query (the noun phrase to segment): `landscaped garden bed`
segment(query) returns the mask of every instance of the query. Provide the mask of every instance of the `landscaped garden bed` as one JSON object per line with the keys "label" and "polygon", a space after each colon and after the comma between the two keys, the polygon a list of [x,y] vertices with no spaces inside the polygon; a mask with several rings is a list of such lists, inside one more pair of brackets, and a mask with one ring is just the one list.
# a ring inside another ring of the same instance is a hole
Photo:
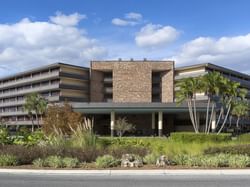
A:
{"label": "landscaped garden bed", "polygon": [[[209,168],[245,168],[250,167],[250,143],[248,135],[243,135],[232,141],[230,134],[212,135],[189,133],[175,133],[168,138],[148,137],[137,138],[133,137],[98,137],[90,131],[86,131],[81,129],[76,130],[71,136],[66,137],[61,134],[46,135],[41,131],[37,131],[32,133],[22,128],[15,136],[9,134],[6,129],[1,128],[0,135],[1,144],[0,149],[0,168],[41,169],[133,169],[157,169],[161,168],[170,169]],[[161,160],[163,164],[159,164]]]}

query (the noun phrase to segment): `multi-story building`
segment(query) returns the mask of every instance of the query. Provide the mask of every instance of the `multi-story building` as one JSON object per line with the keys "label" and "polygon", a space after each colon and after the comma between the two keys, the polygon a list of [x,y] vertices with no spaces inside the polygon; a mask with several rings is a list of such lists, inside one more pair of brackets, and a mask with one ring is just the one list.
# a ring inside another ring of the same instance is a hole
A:
{"label": "multi-story building", "polygon": [[[250,76],[242,73],[211,64],[204,64],[175,68],[173,61],[150,61],[145,59],[142,61],[125,61],[121,60],[115,61],[92,61],[89,68],[82,67],[58,63],[0,79],[0,107],[1,117],[10,124],[23,125],[31,125],[28,115],[23,109],[25,95],[32,92],[38,92],[51,102],[62,102],[66,100],[71,103],[75,111],[94,117],[94,130],[99,134],[113,134],[115,121],[120,117],[126,117],[128,121],[136,125],[136,130],[133,134],[140,135],[168,134],[173,131],[189,131],[193,129],[189,119],[188,109],[186,104],[177,106],[175,102],[175,91],[179,89],[175,85],[177,81],[190,76],[195,77],[203,75],[211,71],[217,71],[234,81],[240,82],[241,86],[250,90]],[[206,102],[199,102],[197,105],[198,116],[201,126],[204,122],[206,107]],[[203,101],[207,99],[206,94],[201,94],[197,97]]]}
{"label": "multi-story building", "polygon": [[32,92],[36,92],[40,94],[44,97],[50,102],[59,102],[67,100],[69,102],[85,102],[89,100],[89,70],[90,69],[61,63],[58,63],[42,67],[3,78],[0,81],[0,113],[1,119],[9,124],[14,125],[27,125],[31,124],[30,118],[28,115],[27,111],[25,111],[23,106],[25,102],[25,96]]}

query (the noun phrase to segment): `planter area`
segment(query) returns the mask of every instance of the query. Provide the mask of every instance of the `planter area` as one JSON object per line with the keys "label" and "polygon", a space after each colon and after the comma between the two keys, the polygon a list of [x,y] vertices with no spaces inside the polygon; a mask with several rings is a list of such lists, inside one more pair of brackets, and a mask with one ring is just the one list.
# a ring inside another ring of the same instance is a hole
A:
{"label": "planter area", "polygon": [[168,169],[211,168],[246,168],[250,167],[250,135],[246,134],[233,139],[233,141],[230,134],[213,135],[186,133],[173,133],[169,138],[147,137],[142,138],[130,137],[115,138],[105,137],[98,137],[90,131],[84,131],[66,137],[60,134],[47,136],[40,131],[37,131],[32,133],[25,131],[11,137],[6,130],[1,129],[0,138],[0,167],[3,168],[54,169],[73,169],[105,169],[109,168],[116,169],[155,169],[164,168]]}

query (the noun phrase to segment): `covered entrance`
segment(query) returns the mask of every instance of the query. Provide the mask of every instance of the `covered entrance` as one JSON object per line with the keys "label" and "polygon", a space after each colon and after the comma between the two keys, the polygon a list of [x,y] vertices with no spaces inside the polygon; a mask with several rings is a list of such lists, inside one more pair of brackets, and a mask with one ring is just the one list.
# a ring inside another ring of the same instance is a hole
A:
{"label": "covered entrance", "polygon": [[[136,129],[133,135],[138,136],[157,136],[168,135],[169,133],[174,131],[174,115],[180,113],[188,113],[188,109],[186,105],[176,106],[176,103],[75,103],[73,106],[74,111],[89,115],[94,116],[94,129],[97,134],[104,135],[109,135],[114,136],[115,134],[114,130],[115,122],[119,117],[126,117],[128,121],[136,126]],[[206,106],[202,103],[197,104],[197,112],[206,112]]]}

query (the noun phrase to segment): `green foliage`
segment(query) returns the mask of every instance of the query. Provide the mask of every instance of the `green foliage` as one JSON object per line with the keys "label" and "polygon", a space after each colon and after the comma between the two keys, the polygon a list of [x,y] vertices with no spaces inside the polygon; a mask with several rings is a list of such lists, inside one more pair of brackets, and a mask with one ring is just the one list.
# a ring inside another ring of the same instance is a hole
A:
{"label": "green foliage", "polygon": [[0,166],[13,166],[17,165],[18,162],[17,161],[16,157],[12,155],[3,154],[1,155],[0,156]]}
{"label": "green foliage", "polygon": [[79,160],[76,158],[66,157],[62,159],[63,163],[63,166],[69,168],[76,168],[79,164]]}
{"label": "green foliage", "polygon": [[93,148],[96,147],[97,143],[97,137],[93,132],[89,131],[88,131],[77,130],[72,136],[70,140],[71,141],[71,145],[74,147],[86,148],[91,147]]}
{"label": "green foliage", "polygon": [[218,154],[214,155],[201,155],[197,156],[183,155],[176,155],[173,160],[177,165],[179,165],[191,167],[209,167],[207,168],[216,167],[224,167],[243,168],[248,167],[250,164],[250,157],[245,155],[239,155],[221,154]]}
{"label": "green foliage", "polygon": [[242,134],[237,137],[238,141],[243,142],[249,142],[250,144],[250,134],[248,133],[244,134]]}
{"label": "green foliage", "polygon": [[46,163],[44,159],[38,158],[36,159],[31,163],[35,166],[38,167],[45,167],[46,165]]}
{"label": "green foliage", "polygon": [[108,155],[103,155],[105,156],[101,156],[97,157],[96,162],[96,166],[99,168],[106,168],[115,167],[119,165],[120,164],[120,160],[113,157],[114,156]]}
{"label": "green foliage", "polygon": [[0,144],[2,144],[2,145],[10,143],[10,141],[8,137],[9,137],[8,129],[0,127]]}
{"label": "green foliage", "polygon": [[250,157],[246,155],[233,155],[235,156],[230,156],[228,160],[228,163],[229,167],[238,168],[244,168],[250,166]]}
{"label": "green foliage", "polygon": [[151,153],[147,155],[143,158],[143,162],[147,164],[156,164],[157,159],[161,156],[160,155],[153,153]]}
{"label": "green foliage", "polygon": [[19,133],[18,132],[16,136],[12,136],[11,139],[12,139],[12,143],[16,145],[20,145],[31,146],[39,144],[41,141],[45,140],[45,138],[44,134],[40,131],[37,130],[37,131],[31,133],[29,132]]}
{"label": "green foliage", "polygon": [[46,166],[56,168],[63,168],[64,165],[63,160],[61,156],[50,156],[45,159]]}
{"label": "green foliage", "polygon": [[216,147],[212,147],[205,150],[204,149],[204,154],[216,154],[220,153],[231,154],[239,154],[246,155],[250,156],[250,144],[246,144],[248,145],[234,145],[230,146]]}
{"label": "green foliage", "polygon": [[109,147],[107,151],[108,153],[109,154],[115,157],[116,158],[120,158],[123,156],[121,155],[128,154],[133,154],[138,155],[142,157],[143,157],[148,154],[149,150],[147,148],[139,146],[112,146],[110,147]]}
{"label": "green foliage", "polygon": [[223,133],[225,134],[212,134],[198,133],[200,134],[189,132],[178,132],[174,133],[171,133],[170,138],[171,139],[176,142],[196,142],[200,143],[211,142],[223,142],[230,141],[231,139],[231,134]]}

